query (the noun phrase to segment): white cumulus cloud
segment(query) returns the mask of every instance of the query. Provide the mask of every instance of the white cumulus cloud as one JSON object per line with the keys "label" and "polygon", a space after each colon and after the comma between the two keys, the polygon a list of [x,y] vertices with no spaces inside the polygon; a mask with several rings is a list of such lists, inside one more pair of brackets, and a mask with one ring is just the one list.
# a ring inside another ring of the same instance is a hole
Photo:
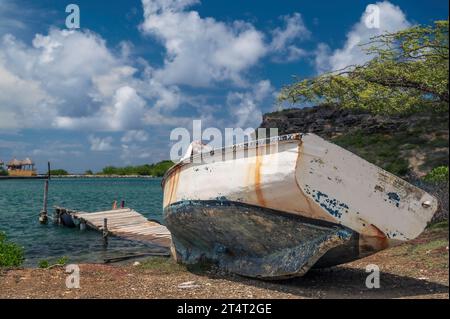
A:
{"label": "white cumulus cloud", "polygon": [[198,3],[198,1],[152,0],[143,0],[144,16],[144,21],[141,26],[144,33],[154,36],[165,46],[166,54],[163,68],[156,71],[156,76],[159,81],[170,84],[185,84],[193,86],[209,86],[217,82],[228,80],[238,84],[244,82],[241,74],[257,63],[260,58],[266,54],[267,50],[263,33],[255,29],[251,24],[239,21],[227,24],[210,17],[202,18],[196,10],[186,10],[189,6]]}
{"label": "white cumulus cloud", "polygon": [[115,148],[111,145],[114,141],[114,139],[110,136],[102,138],[91,135],[89,138],[89,141],[91,145],[90,148],[93,151],[110,151],[114,149]]}
{"label": "white cumulus cloud", "polygon": [[[256,123],[260,121],[262,100],[256,94],[256,90],[274,90],[268,81],[261,81],[249,71],[260,63],[263,57],[272,56],[274,61],[293,61],[307,54],[297,44],[310,36],[299,12],[280,17],[282,24],[273,30],[265,32],[258,30],[251,24],[240,20],[225,22],[209,17],[202,17],[190,7],[200,2],[196,0],[143,0],[144,18],[140,28],[144,33],[160,41],[164,47],[164,61],[162,65],[156,65],[133,55],[133,44],[125,40],[111,49],[101,35],[88,30],[64,30],[51,27],[47,33],[33,35],[31,42],[11,34],[13,19],[6,20],[0,11],[0,29],[6,33],[0,36],[0,130],[11,130],[47,128],[82,131],[88,134],[101,131],[117,131],[138,143],[142,137],[132,135],[155,126],[189,126],[193,118],[200,118],[211,123],[226,123],[230,117],[238,120],[239,124]],[[218,97],[216,93],[205,89],[199,94],[185,89],[184,85],[200,87],[218,86],[223,88],[229,87],[231,92]],[[4,1],[0,0],[0,8],[12,8]],[[224,115],[223,107],[230,108],[232,112]]]}
{"label": "white cumulus cloud", "polygon": [[59,129],[68,129],[98,131],[119,131],[141,128],[149,114],[156,114],[162,117],[170,117],[169,111],[175,111],[179,104],[181,92],[177,87],[165,85],[155,80],[153,69],[146,64],[141,69],[141,74],[137,75],[138,70],[132,61],[128,60],[126,51],[130,50],[130,44],[122,43],[118,54],[108,48],[103,38],[89,31],[69,31],[52,28],[47,35],[36,34],[29,45],[9,34],[4,35],[0,40],[0,128],[30,128],[51,127]]}
{"label": "white cumulus cloud", "polygon": [[318,73],[330,71],[339,70],[351,65],[362,64],[366,62],[371,58],[361,49],[360,45],[368,43],[372,37],[388,32],[395,32],[407,28],[411,25],[406,18],[401,8],[387,1],[375,3],[377,8],[376,12],[379,12],[379,27],[366,22],[371,20],[369,15],[374,14],[373,5],[368,5],[365,12],[361,16],[359,21],[351,28],[346,37],[346,41],[343,47],[333,51],[325,44],[321,43],[318,47],[315,60]]}
{"label": "white cumulus cloud", "polygon": [[137,142],[144,142],[148,140],[148,133],[143,130],[131,130],[127,132],[126,132],[121,139],[122,142],[124,143],[128,143],[136,141]]}
{"label": "white cumulus cloud", "polygon": [[291,15],[282,16],[281,18],[284,24],[284,27],[278,27],[271,31],[272,40],[269,46],[270,51],[276,54],[274,57],[274,61],[279,62],[292,62],[308,55],[306,50],[299,47],[294,43],[305,40],[310,38],[311,33],[304,23],[304,22],[300,13],[294,13]]}
{"label": "white cumulus cloud", "polygon": [[262,111],[265,102],[272,103],[272,99],[274,94],[274,89],[269,80],[263,80],[258,82],[249,90],[242,92],[230,92],[227,96],[227,103],[234,120],[234,126],[239,128],[256,127],[261,123],[262,117]]}

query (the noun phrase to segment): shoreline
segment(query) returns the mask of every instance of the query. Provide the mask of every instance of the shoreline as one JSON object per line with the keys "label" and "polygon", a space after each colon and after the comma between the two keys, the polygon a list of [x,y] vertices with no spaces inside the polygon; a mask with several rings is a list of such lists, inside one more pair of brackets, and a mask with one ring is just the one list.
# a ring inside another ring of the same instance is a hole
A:
{"label": "shoreline", "polygon": [[[107,264],[93,263],[78,263],[80,273],[80,289],[70,289],[65,286],[67,275],[64,265],[48,269],[30,268],[0,269],[0,298],[161,298],[189,299],[200,298],[294,298],[298,299],[311,298],[351,298],[362,299],[366,298],[449,299],[448,240],[448,222],[425,231],[416,239],[398,246],[387,249],[365,258],[331,268],[310,270],[305,276],[279,281],[263,281],[234,275],[212,268],[208,269],[176,264],[172,258],[155,257],[134,259],[124,262]],[[378,265],[380,272],[380,287],[376,289],[368,289],[365,284],[368,274],[366,270],[368,265]]]}
{"label": "shoreline", "polygon": [[[51,175],[51,178],[87,178],[85,179],[94,178],[139,178],[154,179],[163,178],[161,177],[145,175],[92,175],[74,174],[70,174],[68,175]],[[5,180],[15,180],[13,179],[21,180],[26,179],[24,180],[31,179],[46,179],[48,175],[39,175],[37,176],[0,176],[0,180],[4,179]]]}

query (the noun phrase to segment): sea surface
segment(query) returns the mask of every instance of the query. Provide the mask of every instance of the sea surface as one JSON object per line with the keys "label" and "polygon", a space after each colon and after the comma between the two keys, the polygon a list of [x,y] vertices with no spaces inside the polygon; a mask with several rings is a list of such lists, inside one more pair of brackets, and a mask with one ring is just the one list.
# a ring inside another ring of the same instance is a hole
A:
{"label": "sea surface", "polygon": [[[144,253],[149,250],[149,246],[134,242],[110,237],[108,247],[104,248],[101,234],[93,230],[81,231],[76,228],[68,228],[55,225],[50,218],[47,225],[41,225],[38,220],[39,214],[42,209],[44,180],[0,180],[0,230],[6,233],[8,239],[24,247],[26,260],[25,266],[35,266],[42,260],[54,261],[60,257],[67,257],[69,262],[102,262],[104,258],[123,256],[138,253]],[[155,219],[162,222],[162,200],[163,196],[159,178],[51,178],[49,185],[48,207],[49,217],[53,217],[53,206],[60,206],[76,210],[89,211],[110,210],[115,199],[120,204],[121,199],[125,201],[125,206],[134,209],[148,218]]]}

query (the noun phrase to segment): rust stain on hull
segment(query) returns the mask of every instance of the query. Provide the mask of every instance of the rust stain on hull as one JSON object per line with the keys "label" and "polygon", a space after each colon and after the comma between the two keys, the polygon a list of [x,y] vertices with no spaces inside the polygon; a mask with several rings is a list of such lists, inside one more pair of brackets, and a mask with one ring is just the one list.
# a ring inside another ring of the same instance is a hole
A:
{"label": "rust stain on hull", "polygon": [[254,184],[257,201],[261,206],[266,207],[266,203],[264,199],[263,193],[261,187],[261,177],[262,161],[260,156],[260,152],[261,148],[257,146],[256,153],[256,161],[254,171]]}
{"label": "rust stain on hull", "polygon": [[164,197],[163,206],[165,207],[173,203],[176,198],[176,195],[177,191],[180,172],[180,167],[175,167],[175,168],[165,181],[163,186],[164,188]]}
{"label": "rust stain on hull", "polygon": [[374,253],[375,252],[385,249],[389,247],[389,240],[385,234],[378,228],[372,224],[367,227],[367,231],[364,231],[364,233],[360,233],[359,242],[359,253],[361,257],[363,257]]}

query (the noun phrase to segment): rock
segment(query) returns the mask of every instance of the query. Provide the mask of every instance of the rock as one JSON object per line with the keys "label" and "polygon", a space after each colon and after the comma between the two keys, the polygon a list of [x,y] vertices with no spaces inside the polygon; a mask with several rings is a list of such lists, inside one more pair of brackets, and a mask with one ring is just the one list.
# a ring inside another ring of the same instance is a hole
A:
{"label": "rock", "polygon": [[196,281],[187,281],[189,282],[185,282],[178,285],[178,288],[181,289],[189,289],[201,287],[199,285],[194,282]]}
{"label": "rock", "polygon": [[260,127],[265,128],[277,127],[280,135],[298,132],[313,132],[324,138],[331,138],[342,132],[348,132],[359,131],[365,134],[370,134],[380,132],[385,133],[403,131],[408,128],[413,127],[421,127],[423,121],[429,119],[430,114],[413,114],[408,116],[372,114],[366,110],[348,109],[341,109],[335,106],[325,105],[305,108],[294,108],[266,114],[263,117],[263,121]]}
{"label": "rock", "polygon": [[137,261],[136,260],[133,264],[133,266],[137,266],[141,265],[141,263]]}

